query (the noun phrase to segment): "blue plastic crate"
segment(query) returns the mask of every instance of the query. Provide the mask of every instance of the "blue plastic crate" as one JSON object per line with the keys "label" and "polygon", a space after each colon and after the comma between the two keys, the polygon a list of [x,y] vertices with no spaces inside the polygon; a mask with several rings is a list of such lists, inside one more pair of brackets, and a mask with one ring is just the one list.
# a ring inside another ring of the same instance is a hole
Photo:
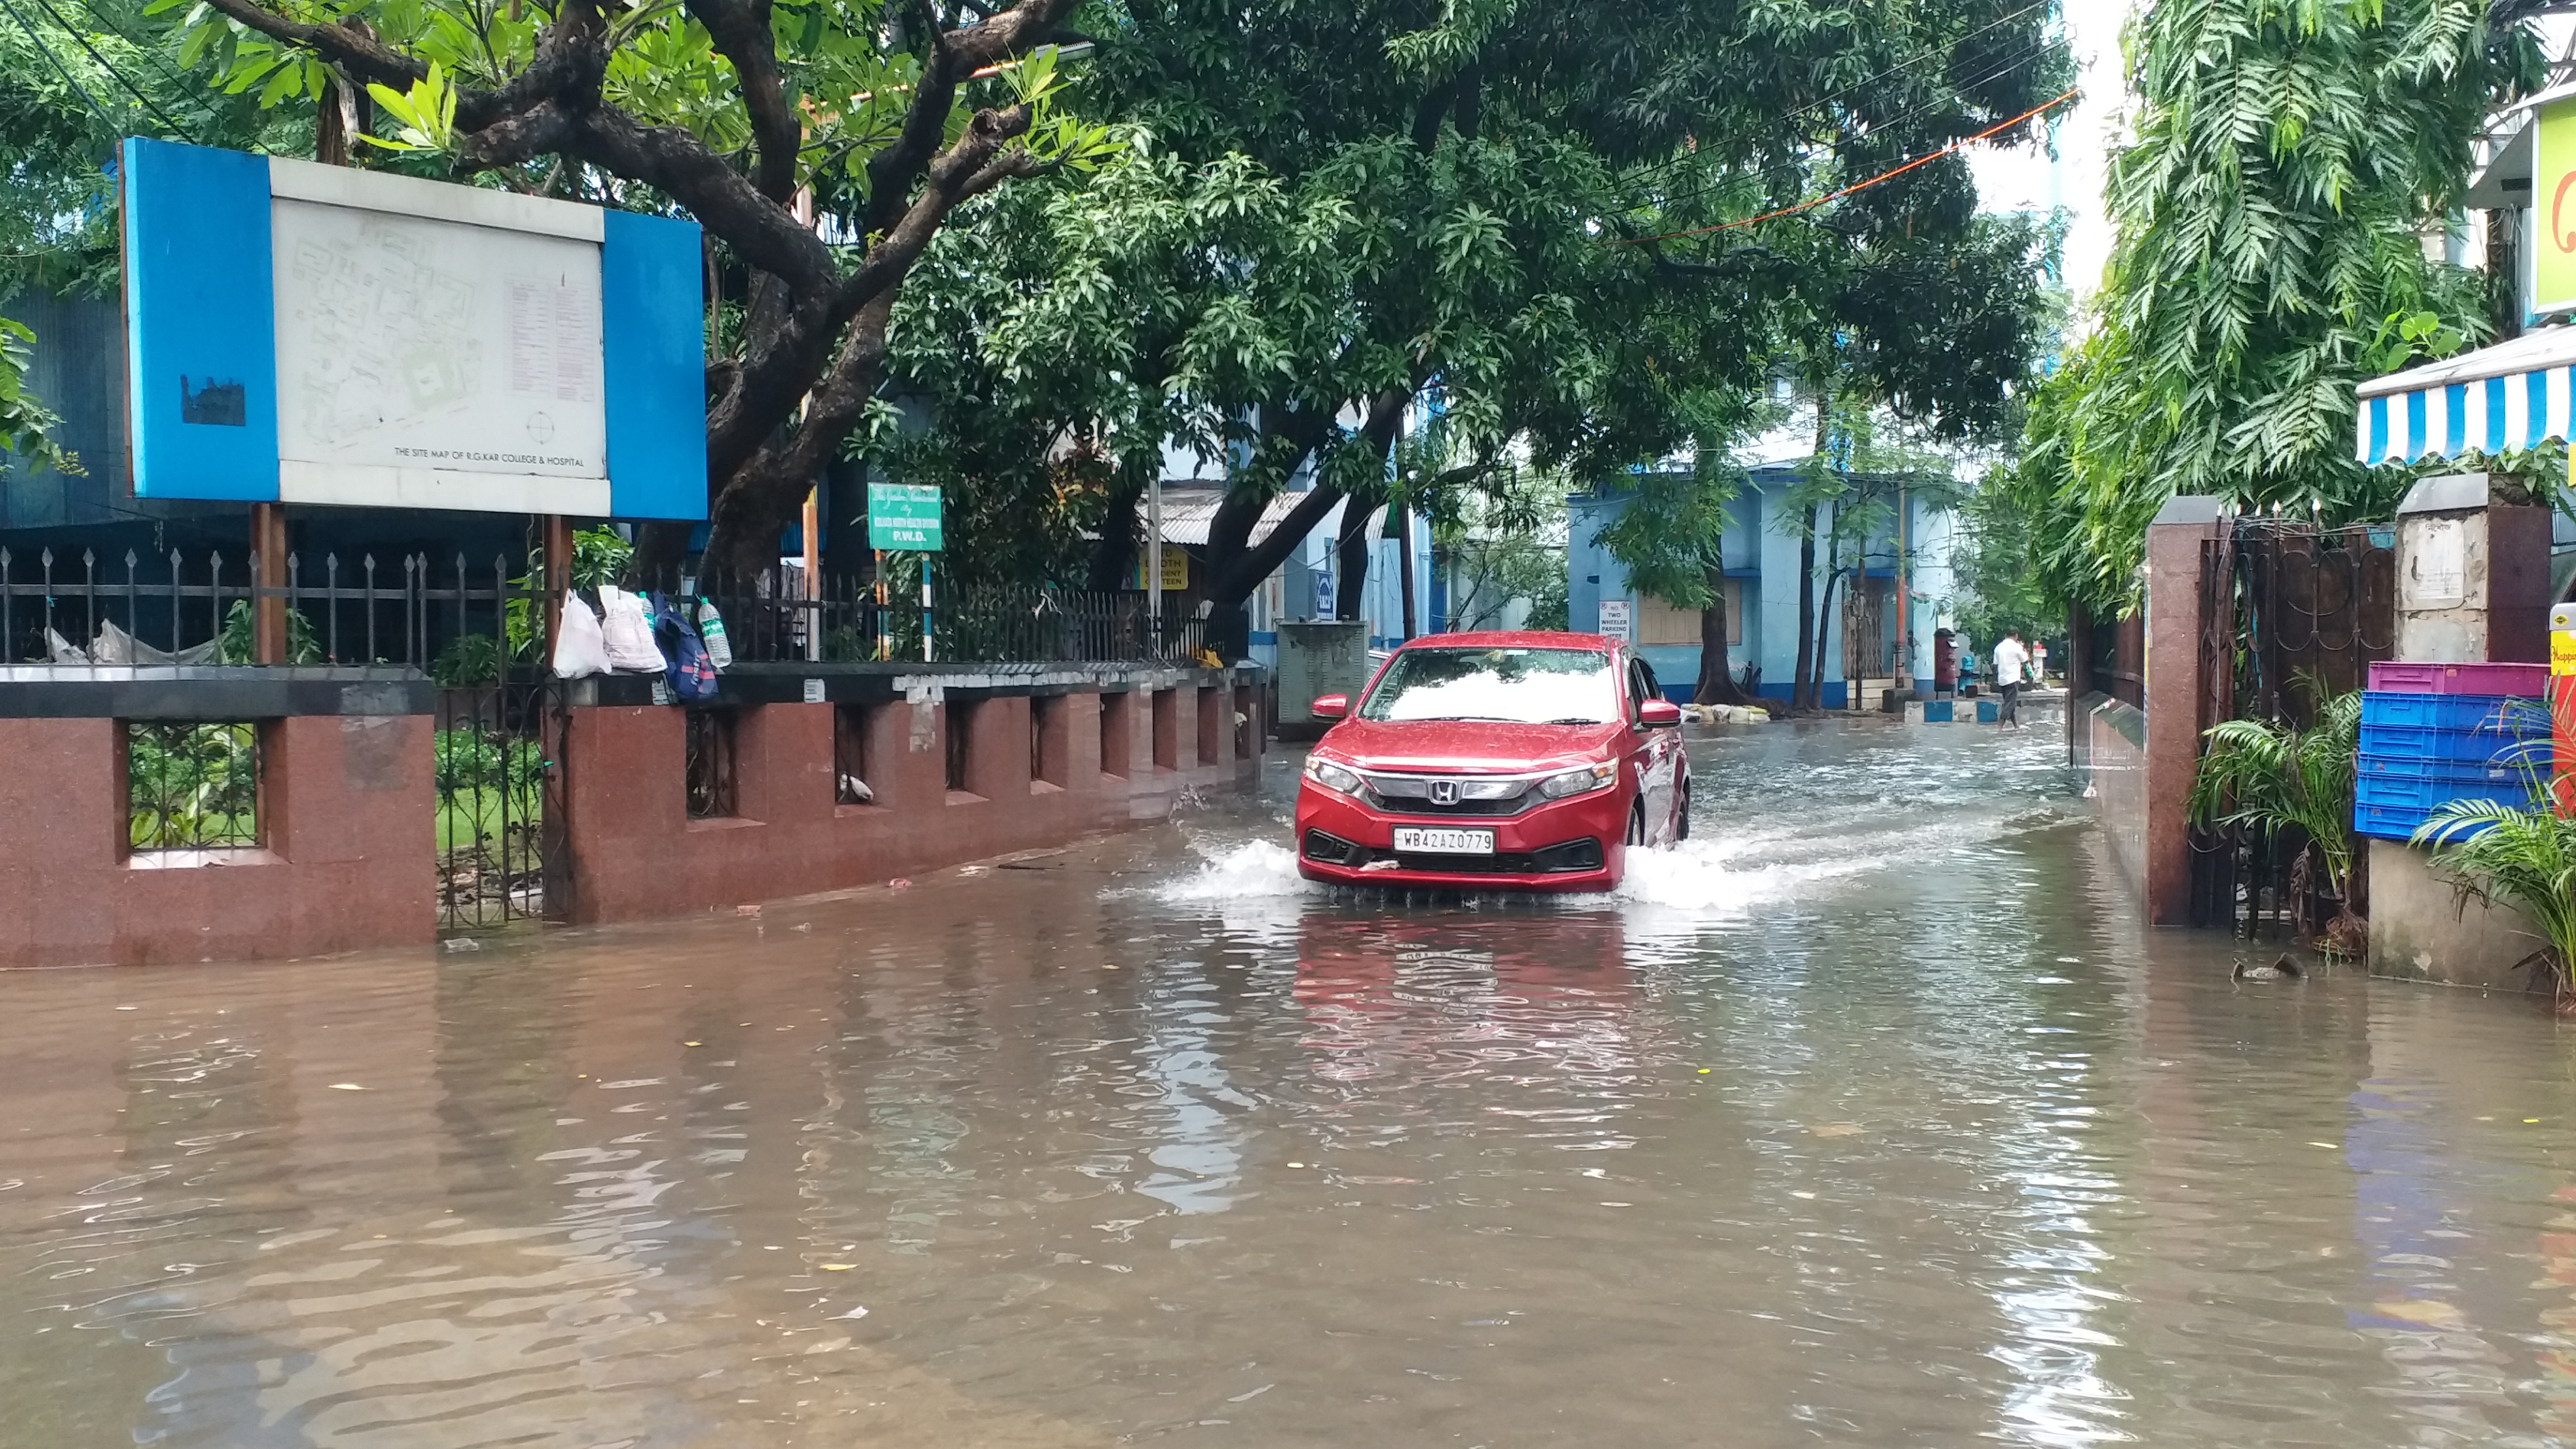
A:
{"label": "blue plastic crate", "polygon": [[[2523,767],[2517,758],[2509,755],[2492,760],[2446,758],[2438,755],[2409,753],[2383,754],[2364,750],[2357,761],[2357,773],[2362,776],[2389,776],[2412,779],[2507,783],[2518,783]],[[2546,774],[2547,762],[2545,756],[2533,763],[2539,772]]]}
{"label": "blue plastic crate", "polygon": [[2359,744],[2362,754],[2388,758],[2419,758],[2485,765],[2491,762],[2509,764],[2527,756],[2545,770],[2549,735],[2545,730],[2535,734],[2516,734],[2489,729],[2365,723],[2360,729]]}
{"label": "blue plastic crate", "polygon": [[2404,841],[2441,807],[2456,800],[2498,800],[2528,808],[2538,795],[2520,775],[2503,781],[2425,778],[2414,778],[2365,772],[2356,777],[2355,831],[2360,834]]}
{"label": "blue plastic crate", "polygon": [[2510,738],[2549,734],[2550,726],[2547,706],[2542,701],[2505,696],[2374,691],[2364,691],[2361,724],[2365,733],[2377,726],[2424,727]]}

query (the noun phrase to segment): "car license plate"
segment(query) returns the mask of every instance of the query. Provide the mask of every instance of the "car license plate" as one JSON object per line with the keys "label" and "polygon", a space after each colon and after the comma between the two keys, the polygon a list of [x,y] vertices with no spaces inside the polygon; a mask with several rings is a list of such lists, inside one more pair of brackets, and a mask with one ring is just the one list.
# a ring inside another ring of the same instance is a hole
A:
{"label": "car license plate", "polygon": [[1490,855],[1495,854],[1495,832],[1487,829],[1429,828],[1398,827],[1393,830],[1393,849],[1399,853]]}

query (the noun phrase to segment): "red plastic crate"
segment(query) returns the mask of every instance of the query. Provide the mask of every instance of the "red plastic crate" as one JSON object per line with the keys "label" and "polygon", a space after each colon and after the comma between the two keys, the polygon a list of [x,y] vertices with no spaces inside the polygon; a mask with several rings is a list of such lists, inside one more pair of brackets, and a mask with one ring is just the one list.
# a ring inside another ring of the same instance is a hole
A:
{"label": "red plastic crate", "polygon": [[2374,691],[2443,694],[2468,694],[2530,698],[2544,698],[2550,668],[2544,664],[2482,662],[2460,663],[2407,663],[2383,661],[2369,665],[2367,688]]}

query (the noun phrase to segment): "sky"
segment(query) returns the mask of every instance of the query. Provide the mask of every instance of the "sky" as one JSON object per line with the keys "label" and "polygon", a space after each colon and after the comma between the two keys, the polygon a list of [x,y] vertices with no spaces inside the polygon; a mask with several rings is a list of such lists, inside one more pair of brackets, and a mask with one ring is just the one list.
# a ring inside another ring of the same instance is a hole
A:
{"label": "sky", "polygon": [[2039,146],[1973,148],[1970,158],[1984,209],[1998,212],[2067,210],[2070,224],[2063,255],[2063,280],[2080,301],[2096,289],[2113,241],[2101,196],[2107,160],[2127,113],[2120,55],[2120,32],[2130,10],[2129,0],[2061,0],[2061,14],[2083,93],[2076,105],[2060,114],[2054,133],[2054,159]]}

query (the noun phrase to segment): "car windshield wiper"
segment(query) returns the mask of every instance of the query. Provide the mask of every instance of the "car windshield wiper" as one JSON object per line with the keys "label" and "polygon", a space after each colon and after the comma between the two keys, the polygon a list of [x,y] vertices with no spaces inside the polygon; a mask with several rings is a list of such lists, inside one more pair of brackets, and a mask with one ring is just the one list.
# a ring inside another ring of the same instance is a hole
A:
{"label": "car windshield wiper", "polygon": [[1563,717],[1539,722],[1551,725],[1573,725],[1598,724],[1607,722],[1596,717]]}

